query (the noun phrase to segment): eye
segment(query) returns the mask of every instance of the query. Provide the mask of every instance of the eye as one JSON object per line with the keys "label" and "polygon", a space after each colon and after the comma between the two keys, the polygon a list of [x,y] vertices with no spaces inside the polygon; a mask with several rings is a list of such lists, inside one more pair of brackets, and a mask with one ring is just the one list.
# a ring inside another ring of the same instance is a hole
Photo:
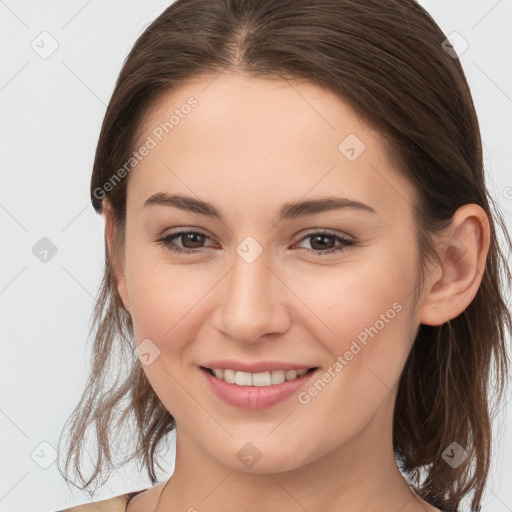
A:
{"label": "eye", "polygon": [[[200,232],[194,231],[179,231],[179,232],[172,234],[157,240],[160,243],[166,248],[177,253],[196,253],[201,252],[201,244],[204,243],[205,239],[210,239],[208,236]],[[181,239],[182,243],[185,247],[176,246],[173,242],[177,239]]]}
{"label": "eye", "polygon": [[[311,239],[310,245],[313,249],[307,249],[301,248],[298,250],[305,251],[308,253],[313,253],[320,256],[343,251],[347,249],[347,248],[356,244],[354,240],[342,237],[328,232],[319,231],[309,233],[300,239],[299,243],[305,240]],[[337,239],[340,243],[337,247],[335,244]]]}

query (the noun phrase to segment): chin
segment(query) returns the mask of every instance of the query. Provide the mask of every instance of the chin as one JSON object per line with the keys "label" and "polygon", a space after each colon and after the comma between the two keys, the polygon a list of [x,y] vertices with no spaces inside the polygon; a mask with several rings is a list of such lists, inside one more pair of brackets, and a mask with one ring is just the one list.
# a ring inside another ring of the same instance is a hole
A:
{"label": "chin", "polygon": [[[277,438],[271,442],[263,436],[260,438],[253,436],[254,441],[250,441],[251,437],[244,437],[244,441],[233,441],[229,450],[224,450],[220,453],[215,451],[211,452],[212,457],[220,464],[234,471],[253,474],[279,473],[282,472],[293,471],[311,461],[314,457],[308,457],[308,450],[303,443],[294,442],[286,444],[283,439]],[[293,439],[293,436],[288,436],[288,440]]]}

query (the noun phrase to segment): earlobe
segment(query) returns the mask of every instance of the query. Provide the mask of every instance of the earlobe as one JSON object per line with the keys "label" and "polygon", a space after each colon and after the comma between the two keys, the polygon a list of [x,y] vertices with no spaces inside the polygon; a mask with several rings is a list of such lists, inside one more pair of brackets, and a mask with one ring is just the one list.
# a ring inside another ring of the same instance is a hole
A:
{"label": "earlobe", "polygon": [[122,301],[125,308],[129,313],[131,313],[130,306],[126,284],[126,282],[124,278],[120,278],[118,281],[117,285],[117,289]]}
{"label": "earlobe", "polygon": [[464,311],[474,298],[480,286],[490,242],[490,231],[488,218],[484,210],[476,204],[467,204],[457,210],[450,225],[447,229],[449,236],[444,235],[438,247],[438,251],[442,264],[431,273],[432,279],[428,280],[426,289],[420,309],[419,322],[428,325],[439,325],[454,318]]}
{"label": "earlobe", "polygon": [[114,213],[112,207],[109,202],[103,199],[102,211],[105,221],[105,242],[109,256],[109,259],[117,290],[125,308],[130,313],[130,307],[124,272],[124,270],[121,259],[122,256],[119,252],[116,242],[116,234]]}

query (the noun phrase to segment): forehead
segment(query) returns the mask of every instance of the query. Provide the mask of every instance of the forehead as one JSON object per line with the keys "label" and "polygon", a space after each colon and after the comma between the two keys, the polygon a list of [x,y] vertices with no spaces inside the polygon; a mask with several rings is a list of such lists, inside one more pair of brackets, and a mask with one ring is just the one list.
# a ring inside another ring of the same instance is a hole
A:
{"label": "forehead", "polygon": [[245,206],[245,212],[258,202],[276,208],[284,202],[310,196],[341,195],[372,203],[384,203],[393,210],[410,207],[413,191],[408,182],[393,168],[384,139],[373,128],[362,121],[348,103],[330,90],[306,81],[256,78],[241,74],[224,72],[219,75],[199,77],[163,96],[153,106],[142,123],[135,151],[144,145],[152,147],[133,169],[128,189],[128,202],[140,209],[145,199],[156,192],[184,193],[228,207]]}

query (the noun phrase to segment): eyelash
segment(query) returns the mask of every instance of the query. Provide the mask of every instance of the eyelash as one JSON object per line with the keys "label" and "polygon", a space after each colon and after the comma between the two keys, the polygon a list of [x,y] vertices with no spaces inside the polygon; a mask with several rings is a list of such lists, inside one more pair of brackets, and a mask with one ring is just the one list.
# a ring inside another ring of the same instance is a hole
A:
{"label": "eyelash", "polygon": [[[309,253],[313,253],[320,256],[341,252],[347,249],[347,248],[356,244],[354,240],[349,239],[323,231],[315,231],[307,234],[300,239],[297,243],[299,243],[308,238],[318,235],[325,235],[333,237],[342,243],[342,246],[334,249],[330,249],[322,251],[317,251],[309,249],[299,248],[299,251]],[[157,240],[162,246],[171,251],[177,253],[191,254],[200,252],[204,248],[192,249],[181,248],[172,244],[173,240],[187,234],[196,234],[203,235],[208,238],[205,234],[197,231],[180,231]]]}

